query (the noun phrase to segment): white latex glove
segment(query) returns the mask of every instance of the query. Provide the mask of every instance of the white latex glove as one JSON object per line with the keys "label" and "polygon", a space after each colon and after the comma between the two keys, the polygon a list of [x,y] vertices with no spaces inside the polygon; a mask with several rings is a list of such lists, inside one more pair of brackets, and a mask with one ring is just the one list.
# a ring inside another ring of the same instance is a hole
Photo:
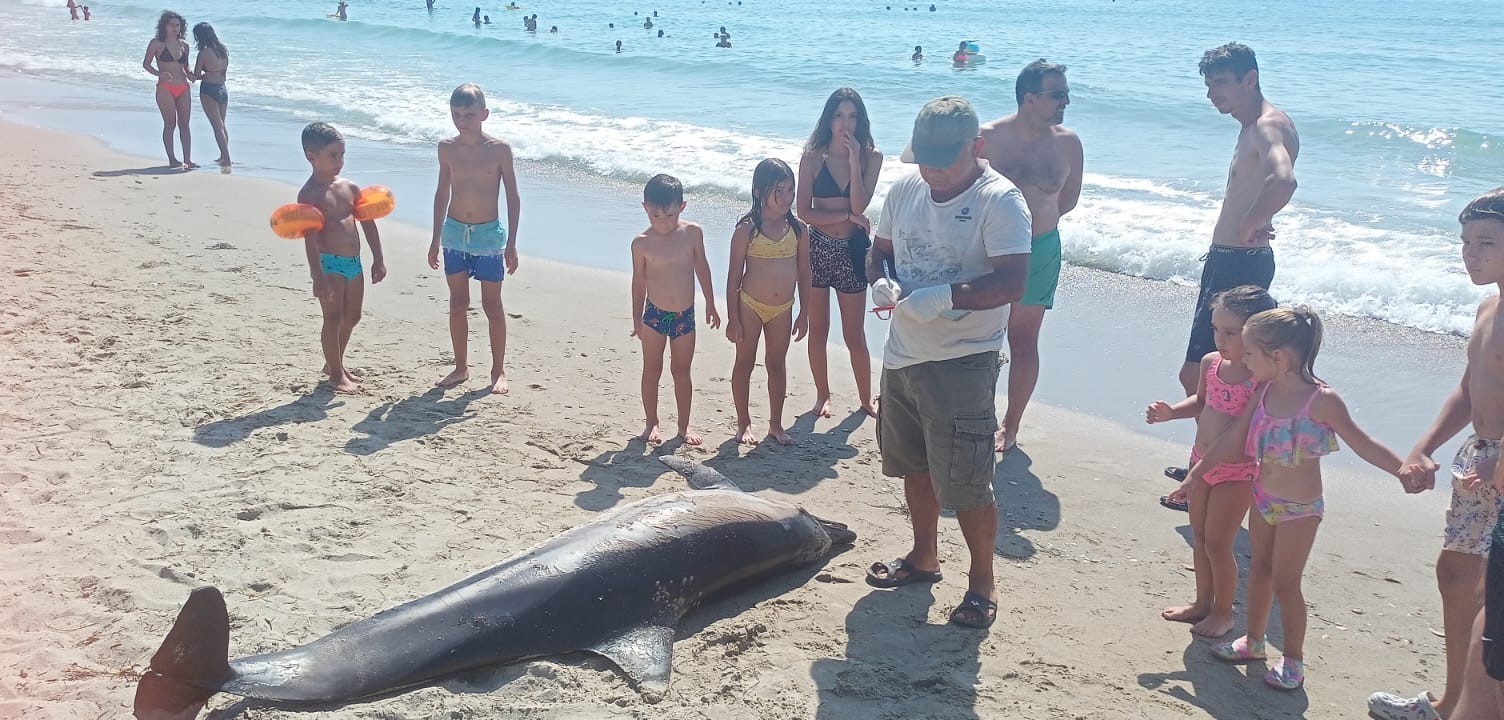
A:
{"label": "white latex glove", "polygon": [[896,305],[895,312],[904,314],[919,322],[930,322],[940,317],[944,313],[953,310],[952,288],[948,283],[915,290]]}
{"label": "white latex glove", "polygon": [[898,303],[902,290],[900,285],[894,280],[887,278],[880,278],[871,285],[871,297],[874,307],[893,307]]}

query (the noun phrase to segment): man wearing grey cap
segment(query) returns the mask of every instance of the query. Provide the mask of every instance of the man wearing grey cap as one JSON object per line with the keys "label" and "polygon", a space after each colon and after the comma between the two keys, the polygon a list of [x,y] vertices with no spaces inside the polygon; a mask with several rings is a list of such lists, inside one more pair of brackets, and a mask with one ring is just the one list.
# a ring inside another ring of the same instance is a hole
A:
{"label": "man wearing grey cap", "polygon": [[[950,95],[930,101],[919,113],[903,161],[917,163],[919,172],[894,182],[886,197],[867,266],[875,306],[892,308],[892,321],[884,352],[878,432],[884,475],[903,477],[915,540],[907,557],[872,565],[866,581],[880,588],[940,580],[937,538],[940,509],[955,510],[970,553],[969,590],[950,617],[953,624],[989,628],[997,614],[993,559],[998,517],[993,491],[995,403],[999,353],[1006,333],[1009,305],[1023,295],[1031,242],[1031,216],[1021,191],[983,161],[978,117],[968,100]],[[891,265],[895,277],[884,274]]]}

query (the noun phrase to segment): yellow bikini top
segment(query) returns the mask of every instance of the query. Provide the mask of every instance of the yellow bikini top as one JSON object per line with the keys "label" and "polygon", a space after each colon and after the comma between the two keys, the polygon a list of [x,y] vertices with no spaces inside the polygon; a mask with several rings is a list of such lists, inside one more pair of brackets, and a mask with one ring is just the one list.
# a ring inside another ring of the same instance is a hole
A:
{"label": "yellow bikini top", "polygon": [[759,230],[754,229],[747,252],[747,257],[766,259],[779,259],[795,257],[797,255],[798,239],[793,227],[788,226],[784,235],[780,240],[775,241],[762,234]]}

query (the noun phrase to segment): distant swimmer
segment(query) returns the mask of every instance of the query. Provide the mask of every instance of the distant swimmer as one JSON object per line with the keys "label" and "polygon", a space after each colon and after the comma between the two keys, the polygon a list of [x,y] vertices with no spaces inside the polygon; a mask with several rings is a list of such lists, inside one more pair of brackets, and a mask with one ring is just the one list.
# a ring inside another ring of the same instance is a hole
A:
{"label": "distant swimmer", "polygon": [[348,20],[347,10],[348,6],[348,2],[345,0],[340,0],[337,7],[336,13],[331,16],[336,17],[340,20],[344,21]]}
{"label": "distant swimmer", "polygon": [[644,22],[643,27],[646,29],[653,29],[653,24],[651,18],[647,18]]}
{"label": "distant swimmer", "polygon": [[916,63],[922,62],[924,58],[922,51],[922,46],[916,45],[914,49],[914,53],[911,57],[911,60]]}
{"label": "distant swimmer", "polygon": [[76,21],[80,19],[79,11],[79,7],[75,2],[75,0],[68,0],[67,7],[70,12],[71,20]]}
{"label": "distant swimmer", "polygon": [[485,15],[484,17],[483,15],[483,24],[489,25],[491,22],[489,15]]}
{"label": "distant swimmer", "polygon": [[731,43],[729,39],[723,36],[717,43],[716,47],[721,48],[730,48],[732,47]]}
{"label": "distant swimmer", "polygon": [[659,28],[657,35],[657,37],[661,38],[665,37],[665,35],[664,30],[660,29]]}
{"label": "distant swimmer", "polygon": [[474,10],[472,18],[472,22],[479,24],[481,21],[482,16],[481,9],[478,5]]}
{"label": "distant swimmer", "polygon": [[557,34],[559,31],[557,26],[551,26],[551,28],[549,32],[553,34]]}
{"label": "distant swimmer", "polygon": [[81,5],[80,8],[83,14],[83,20],[88,21],[91,19],[91,15],[89,7],[86,5]]}
{"label": "distant swimmer", "polygon": [[932,3],[929,7],[929,11],[932,12],[936,12],[936,6]]}
{"label": "distant swimmer", "polygon": [[953,63],[959,66],[967,63],[968,57],[966,41],[961,41],[957,51],[953,56]]}
{"label": "distant swimmer", "polygon": [[434,8],[435,0],[426,0],[426,5],[428,10],[432,11]]}
{"label": "distant swimmer", "polygon": [[621,40],[616,40],[616,52],[620,54],[623,50],[623,45]]}
{"label": "distant swimmer", "polygon": [[518,10],[523,8],[515,3],[511,3],[504,7],[508,10]]}

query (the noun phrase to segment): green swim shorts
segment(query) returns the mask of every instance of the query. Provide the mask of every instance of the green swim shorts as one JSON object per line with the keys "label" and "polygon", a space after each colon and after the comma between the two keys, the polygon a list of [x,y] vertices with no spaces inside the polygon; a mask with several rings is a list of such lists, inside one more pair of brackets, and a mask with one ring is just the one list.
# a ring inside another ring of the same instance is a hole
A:
{"label": "green swim shorts", "polygon": [[1029,305],[1041,305],[1048,309],[1052,308],[1061,270],[1061,242],[1058,227],[1032,238],[1026,286],[1019,303]]}

